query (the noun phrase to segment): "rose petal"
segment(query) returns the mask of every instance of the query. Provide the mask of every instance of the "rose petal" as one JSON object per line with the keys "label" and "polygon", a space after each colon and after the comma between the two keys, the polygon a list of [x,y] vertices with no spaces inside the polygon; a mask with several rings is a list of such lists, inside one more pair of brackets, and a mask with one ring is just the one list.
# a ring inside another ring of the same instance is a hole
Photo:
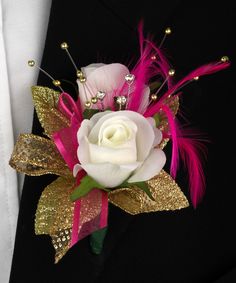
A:
{"label": "rose petal", "polygon": [[90,120],[91,121],[94,126],[98,121],[100,119],[104,116],[110,113],[114,113],[112,111],[108,110],[107,111],[99,112],[92,116]]}
{"label": "rose petal", "polygon": [[[89,137],[89,141],[93,142],[91,143],[96,143],[100,128],[104,122],[111,118],[119,116],[123,116],[127,118],[128,118],[135,123],[138,128],[137,134],[136,135],[137,157],[138,161],[142,161],[146,159],[146,158],[149,154],[151,149],[153,146],[154,139],[155,137],[154,132],[152,127],[149,123],[143,116],[136,112],[123,110],[125,111],[119,111],[108,113],[108,114],[101,117],[93,127],[90,132]],[[94,118],[96,119],[96,113]]]}
{"label": "rose petal", "polygon": [[154,118],[150,117],[149,117],[145,119],[147,119],[147,120],[153,128],[155,136],[154,143],[153,142],[153,147],[155,147],[160,144],[161,140],[162,142],[163,135],[161,131],[157,128],[156,127],[156,123]]}
{"label": "rose petal", "polygon": [[154,129],[156,127],[156,123],[154,118],[152,117],[147,117],[146,119],[150,124]]}
{"label": "rose petal", "polygon": [[141,113],[142,115],[145,112],[149,104],[150,88],[148,87],[146,87],[143,92],[142,97],[139,108],[137,112]]}
{"label": "rose petal", "polygon": [[77,151],[77,156],[80,163],[83,164],[91,162],[90,157],[89,147],[89,143],[87,137],[85,137],[80,139],[79,144]]}
{"label": "rose petal", "polygon": [[82,168],[80,165],[80,163],[79,165],[78,163],[74,165],[73,170],[73,176],[76,177],[78,173]]}
{"label": "rose petal", "polygon": [[125,164],[132,163],[137,161],[137,155],[135,143],[135,140],[134,140],[130,142],[126,142],[126,144],[121,148],[111,148],[107,147],[99,146],[95,144],[89,144],[90,159],[92,163],[100,163],[109,162],[113,164]]}
{"label": "rose petal", "polygon": [[[81,101],[81,105],[85,105],[84,104],[90,95],[95,96],[98,91],[103,91],[107,94],[112,93],[116,90],[121,88],[125,81],[125,77],[129,72],[128,68],[122,64],[116,63],[105,65],[97,68],[91,67],[94,69],[87,70],[88,74],[86,78],[86,86],[78,80],[77,81],[79,89],[79,96]],[[103,102],[105,107],[110,106],[106,103],[111,100],[105,98]],[[86,67],[84,71],[86,72]]]}
{"label": "rose petal", "polygon": [[82,67],[81,69],[85,76],[88,77],[90,75],[91,75],[92,72],[101,67],[105,65],[104,63],[93,63],[85,67]]}
{"label": "rose petal", "polygon": [[140,164],[141,163],[137,162],[136,163],[124,165],[117,165],[109,163],[97,164],[86,164],[81,166],[87,173],[90,176],[96,181],[100,184],[107,188],[111,188],[116,187],[126,180],[130,175]]}
{"label": "rose petal", "polygon": [[155,137],[153,145],[154,147],[158,145],[159,145],[162,140],[163,136],[161,131],[157,128],[155,128],[157,127],[153,128],[155,136]]}
{"label": "rose petal", "polygon": [[128,182],[130,183],[137,182],[146,181],[150,179],[159,173],[165,164],[166,160],[166,157],[164,152],[160,149],[154,149],[149,156],[144,162],[141,167],[137,169],[135,173],[129,178]]}
{"label": "rose petal", "polygon": [[84,119],[86,120],[83,120],[77,133],[77,139],[79,144],[80,144],[80,140],[84,138],[86,136],[88,136],[91,129],[93,125],[92,121],[90,120]]}

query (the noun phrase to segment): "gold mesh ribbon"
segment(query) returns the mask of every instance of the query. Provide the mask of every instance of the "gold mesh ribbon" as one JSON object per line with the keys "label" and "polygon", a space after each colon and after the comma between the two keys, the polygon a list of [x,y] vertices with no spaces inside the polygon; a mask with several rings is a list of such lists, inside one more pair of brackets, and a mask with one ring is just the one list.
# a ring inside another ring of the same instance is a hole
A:
{"label": "gold mesh ribbon", "polygon": [[59,178],[46,187],[43,192],[38,203],[36,214],[35,223],[35,232],[37,235],[44,234],[48,234],[52,237],[52,242],[56,252],[55,257],[55,262],[58,262],[70,248],[72,227],[73,221],[74,203],[70,199],[70,195],[75,185],[75,178],[67,178],[59,177]]}
{"label": "gold mesh ribbon", "polygon": [[153,212],[157,211],[170,210],[176,210],[184,208],[189,206],[189,202],[180,189],[176,183],[169,174],[162,170],[158,175],[148,181],[147,182],[150,190],[155,201],[153,201],[149,198],[145,192],[138,188],[124,188],[111,191],[108,195],[110,202],[129,213],[133,215],[141,213]]}
{"label": "gold mesh ribbon", "polygon": [[69,127],[70,123],[68,119],[58,110],[57,111],[57,106],[60,94],[60,93],[46,87],[37,86],[33,86],[32,89],[32,95],[34,104],[37,114],[39,120],[41,124],[44,129],[45,133],[48,137],[51,137],[53,133],[54,132],[58,131],[63,128]]}
{"label": "gold mesh ribbon", "polygon": [[37,176],[45,174],[53,174],[65,176],[71,176],[71,172],[65,163],[57,149],[55,145],[51,140],[44,138],[31,134],[21,134],[18,139],[14,148],[9,164],[15,169],[19,172],[29,175],[33,176]]}

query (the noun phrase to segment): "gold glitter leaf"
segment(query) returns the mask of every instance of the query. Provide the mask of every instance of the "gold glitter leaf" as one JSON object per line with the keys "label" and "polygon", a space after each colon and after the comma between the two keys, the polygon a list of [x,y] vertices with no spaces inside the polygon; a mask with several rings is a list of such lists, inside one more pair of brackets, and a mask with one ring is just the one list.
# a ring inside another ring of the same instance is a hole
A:
{"label": "gold glitter leaf", "polygon": [[52,242],[56,252],[55,258],[55,262],[58,262],[70,248],[72,227],[73,220],[74,204],[70,199],[70,195],[75,185],[75,179],[71,178],[67,178],[59,177],[59,178],[46,187],[43,192],[38,203],[36,214],[35,223],[35,232],[37,235],[44,234],[48,234],[52,237]]}
{"label": "gold glitter leaf", "polygon": [[57,106],[60,94],[60,93],[49,88],[45,87],[37,86],[33,86],[32,89],[32,94],[33,100],[38,118],[41,124],[44,129],[45,133],[48,137],[51,137],[54,132],[58,131],[63,128],[68,127],[69,127],[70,123],[68,119],[58,110],[57,111]]}
{"label": "gold glitter leaf", "polygon": [[15,169],[19,172],[29,175],[34,176],[38,176],[46,174],[53,174],[65,176],[72,176],[71,172],[65,163],[58,151],[55,145],[51,140],[44,138],[31,134],[21,134],[18,139],[14,148],[9,164]]}
{"label": "gold glitter leaf", "polygon": [[189,206],[188,201],[181,190],[176,183],[169,174],[162,170],[158,175],[148,181],[147,182],[152,195],[156,201],[151,200],[143,191],[138,188],[124,188],[111,191],[108,195],[110,202],[115,205],[119,207],[125,211],[133,215],[141,213],[145,213],[158,211],[169,210],[176,210],[184,208]]}
{"label": "gold glitter leaf", "polygon": [[[179,107],[179,98],[178,96],[174,96],[174,97],[167,98],[165,101],[165,105],[166,105],[171,109],[175,116],[177,114]],[[169,130],[168,120],[164,112],[160,111],[159,113],[160,117],[160,123],[158,127],[161,131],[166,132],[167,132],[168,134]],[[168,138],[164,138],[161,143],[160,142],[159,148],[163,149],[167,144],[169,140]]]}

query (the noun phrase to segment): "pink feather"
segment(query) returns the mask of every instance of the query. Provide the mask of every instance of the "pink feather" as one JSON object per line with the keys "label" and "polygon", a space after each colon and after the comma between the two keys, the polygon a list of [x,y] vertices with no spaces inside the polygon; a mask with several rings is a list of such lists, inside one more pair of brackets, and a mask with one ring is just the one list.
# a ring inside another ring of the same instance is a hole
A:
{"label": "pink feather", "polygon": [[158,102],[148,108],[146,112],[144,114],[145,117],[149,117],[152,116],[159,111],[159,110],[162,106],[165,100],[168,96],[172,95],[182,86],[187,82],[192,80],[196,77],[198,77],[214,73],[218,71],[222,70],[226,68],[231,64],[227,62],[217,62],[215,63],[211,63],[200,67],[193,71],[192,72],[177,83],[171,88],[160,98]]}
{"label": "pink feather", "polygon": [[[158,76],[165,80],[168,74],[169,68],[169,64],[165,57],[162,53],[155,45],[152,41],[148,39],[144,39],[143,34],[143,23],[141,22],[138,27],[140,48],[140,58],[135,66],[131,72],[131,73],[135,75],[135,85],[134,83],[135,88],[133,92],[130,97],[129,103],[127,109],[134,111],[138,111],[142,102],[142,98],[145,85],[148,85],[149,81],[154,78]],[[169,78],[168,85],[171,86],[172,84],[172,78]],[[157,54],[157,59],[153,61],[152,56]]]}
{"label": "pink feather", "polygon": [[206,158],[206,148],[203,143],[204,139],[200,140],[198,138],[198,133],[194,134],[189,131],[185,130],[180,130],[177,123],[174,115],[170,108],[166,105],[162,105],[162,110],[165,114],[168,120],[169,129],[169,133],[164,133],[166,137],[170,138],[172,142],[172,150],[171,167],[170,171],[173,178],[175,178],[179,166],[179,162],[180,156],[183,161],[185,167],[188,172],[190,192],[192,203],[195,208],[202,198],[204,194],[205,190],[205,178],[202,165],[202,161]]}
{"label": "pink feather", "polygon": [[205,176],[203,170],[202,163],[206,156],[206,148],[202,142],[198,140],[186,137],[178,137],[178,148],[185,167],[188,171],[189,184],[190,188],[190,194],[194,209],[201,200],[204,194],[206,185]]}

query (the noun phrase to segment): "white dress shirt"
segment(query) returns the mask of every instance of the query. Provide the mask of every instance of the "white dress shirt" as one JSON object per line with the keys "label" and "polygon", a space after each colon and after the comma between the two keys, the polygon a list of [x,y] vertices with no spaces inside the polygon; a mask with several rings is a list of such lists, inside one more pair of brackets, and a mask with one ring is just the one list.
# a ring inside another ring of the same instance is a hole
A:
{"label": "white dress shirt", "polygon": [[27,61],[32,58],[40,64],[44,46],[51,4],[51,0],[0,0],[0,283],[7,283],[9,278],[14,242],[17,217],[19,206],[19,199],[23,182],[23,176],[17,176],[16,172],[10,168],[8,164],[14,144],[19,133],[24,133],[31,132],[33,108],[30,90],[30,87],[36,83],[38,74],[38,69],[27,67]]}

